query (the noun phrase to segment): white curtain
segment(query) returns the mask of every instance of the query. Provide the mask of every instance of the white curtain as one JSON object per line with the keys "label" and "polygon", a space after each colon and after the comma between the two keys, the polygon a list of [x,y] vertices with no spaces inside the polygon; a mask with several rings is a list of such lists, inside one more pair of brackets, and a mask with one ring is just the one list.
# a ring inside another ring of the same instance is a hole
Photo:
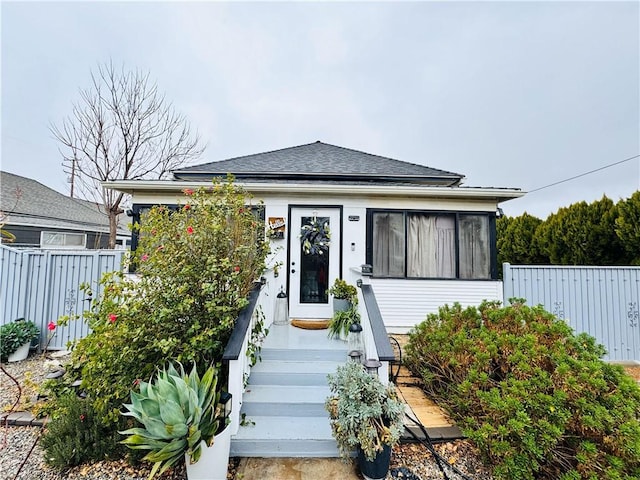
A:
{"label": "white curtain", "polygon": [[439,278],[455,278],[456,272],[455,235],[455,218],[452,216],[438,216],[436,221],[437,243],[437,255],[436,259],[437,263],[437,272],[436,276]]}
{"label": "white curtain", "polygon": [[489,234],[489,219],[487,216],[475,215],[461,215],[459,229],[460,263],[460,278],[467,279],[485,279],[490,278],[490,257]]}
{"label": "white curtain", "polygon": [[408,269],[407,276],[412,277],[435,277],[437,274],[437,244],[436,217],[425,215],[410,215],[408,227],[409,232],[408,251]]}
{"label": "white curtain", "polygon": [[404,277],[405,250],[404,225],[404,217],[402,213],[374,213],[373,218],[373,271],[376,276]]}
{"label": "white curtain", "polygon": [[411,214],[409,217],[408,266],[407,276],[422,278],[455,278],[455,221],[453,216],[443,215]]}

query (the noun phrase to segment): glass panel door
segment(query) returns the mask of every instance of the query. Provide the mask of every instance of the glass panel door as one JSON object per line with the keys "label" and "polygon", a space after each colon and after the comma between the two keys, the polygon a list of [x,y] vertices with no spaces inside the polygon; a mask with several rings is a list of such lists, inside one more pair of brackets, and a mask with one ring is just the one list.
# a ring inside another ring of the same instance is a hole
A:
{"label": "glass panel door", "polygon": [[293,207],[291,211],[289,238],[290,262],[288,271],[289,279],[289,310],[291,318],[310,319],[330,318],[333,313],[327,290],[336,278],[340,276],[340,255],[341,235],[340,208],[306,207]]}
{"label": "glass panel door", "polygon": [[[302,248],[300,263],[300,303],[305,304],[313,303],[316,304],[328,304],[328,298],[327,291],[328,287],[327,282],[330,273],[329,256],[330,258],[331,243],[327,246],[317,246],[317,244],[308,249]],[[302,226],[319,225],[323,228],[327,227],[331,233],[331,223],[329,217],[316,217],[302,216],[301,220]],[[322,233],[318,232],[315,236],[311,235],[311,241],[318,240],[322,241]]]}

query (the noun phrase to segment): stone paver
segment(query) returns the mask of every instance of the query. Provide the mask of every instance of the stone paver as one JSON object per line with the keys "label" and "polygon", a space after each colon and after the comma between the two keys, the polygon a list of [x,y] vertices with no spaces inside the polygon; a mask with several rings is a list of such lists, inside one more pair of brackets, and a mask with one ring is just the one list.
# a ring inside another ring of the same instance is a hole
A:
{"label": "stone paver", "polygon": [[237,471],[237,477],[246,480],[308,480],[327,479],[354,480],[362,478],[358,475],[357,469],[354,464],[347,464],[336,458],[242,458]]}

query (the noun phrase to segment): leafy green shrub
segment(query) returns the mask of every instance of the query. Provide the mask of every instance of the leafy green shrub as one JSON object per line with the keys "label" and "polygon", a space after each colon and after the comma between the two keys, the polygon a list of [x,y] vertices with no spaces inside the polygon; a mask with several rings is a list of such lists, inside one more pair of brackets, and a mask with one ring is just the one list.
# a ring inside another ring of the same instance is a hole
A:
{"label": "leafy green shrub", "polygon": [[511,306],[501,308],[497,302],[485,302],[479,308],[443,307],[413,330],[407,348],[407,366],[424,380],[424,389],[447,409],[465,433],[480,449],[487,461],[494,466],[496,479],[640,479],[640,389],[621,367],[603,362],[604,349],[586,334],[575,335],[566,323],[539,307],[528,307],[518,300]]}
{"label": "leafy green shrub", "polygon": [[31,321],[26,321],[23,317],[12,322],[4,324],[0,328],[0,361],[4,361],[26,343],[30,342],[39,335],[39,328]]}
{"label": "leafy green shrub", "polygon": [[89,311],[83,314],[93,332],[75,345],[64,383],[68,384],[77,378],[82,380],[81,389],[85,391],[101,421],[115,432],[119,427],[119,415],[123,404],[128,401],[131,388],[172,360],[187,364],[195,363],[203,370],[219,362],[239,312],[248,304],[248,293],[263,272],[269,246],[264,239],[264,226],[253,213],[248,196],[230,180],[223,182],[215,182],[211,188],[195,191],[185,190],[184,202],[176,212],[162,206],[153,208],[142,219],[139,226],[140,241],[132,260],[137,266],[138,278],[132,279],[119,272],[106,274],[102,279]]}
{"label": "leafy green shrub", "polygon": [[118,443],[120,438],[117,432],[103,424],[93,409],[90,401],[80,398],[75,395],[70,394],[58,397],[56,413],[48,424],[44,434],[41,439],[41,445],[46,450],[45,460],[47,464],[60,468],[75,466],[90,461],[98,461],[107,459],[126,453],[126,448]]}

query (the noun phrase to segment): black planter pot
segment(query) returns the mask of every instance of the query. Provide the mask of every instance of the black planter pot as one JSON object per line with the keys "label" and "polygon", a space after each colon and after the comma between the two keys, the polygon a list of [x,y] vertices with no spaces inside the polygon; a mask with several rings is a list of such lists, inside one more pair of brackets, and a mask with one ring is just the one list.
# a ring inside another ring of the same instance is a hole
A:
{"label": "black planter pot", "polygon": [[373,461],[368,461],[362,450],[358,448],[358,464],[362,474],[366,480],[383,480],[387,475],[390,466],[391,450],[391,446],[385,445],[382,451],[377,454]]}

